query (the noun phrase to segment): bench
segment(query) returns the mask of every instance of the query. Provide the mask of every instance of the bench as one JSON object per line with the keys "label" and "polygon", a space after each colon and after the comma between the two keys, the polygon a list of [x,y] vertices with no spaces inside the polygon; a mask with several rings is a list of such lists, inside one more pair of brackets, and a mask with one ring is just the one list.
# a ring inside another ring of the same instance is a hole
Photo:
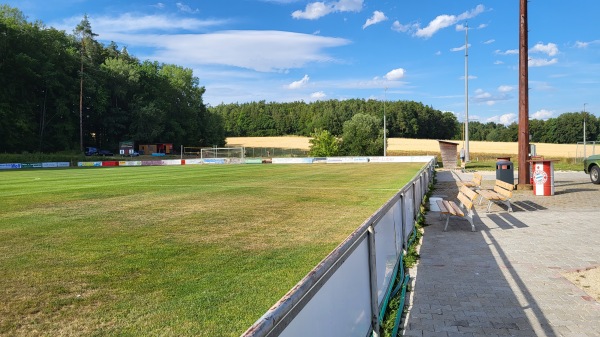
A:
{"label": "bench", "polygon": [[473,172],[473,179],[470,181],[468,181],[462,182],[462,185],[468,187],[468,188],[479,189],[481,188],[482,178],[482,174],[480,173],[475,172],[474,174]]}
{"label": "bench", "polygon": [[514,189],[514,185],[497,179],[493,190],[480,189],[476,192],[481,196],[479,203],[480,204],[483,199],[487,199],[489,201],[487,211],[489,214],[491,205],[494,202],[499,202],[503,203],[508,207],[508,211],[512,213],[512,208],[510,202],[512,196],[512,192]]}
{"label": "bench", "polygon": [[465,217],[471,225],[471,231],[475,231],[473,219],[474,212],[473,211],[473,205],[475,198],[477,198],[477,193],[465,186],[462,186],[459,191],[457,198],[461,205],[455,203],[454,201],[444,200],[437,200],[436,202],[440,210],[440,213],[446,215],[446,221],[444,231],[447,231],[447,229],[450,217],[451,216]]}

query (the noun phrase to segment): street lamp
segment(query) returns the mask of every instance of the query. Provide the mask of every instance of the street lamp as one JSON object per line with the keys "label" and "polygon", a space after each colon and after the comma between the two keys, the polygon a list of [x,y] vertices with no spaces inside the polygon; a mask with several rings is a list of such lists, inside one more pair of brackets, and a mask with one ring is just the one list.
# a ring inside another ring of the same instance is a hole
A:
{"label": "street lamp", "polygon": [[383,112],[383,130],[384,134],[383,135],[384,147],[383,154],[385,158],[387,154],[387,150],[386,123],[386,97],[387,87],[385,87],[384,92]]}
{"label": "street lamp", "polygon": [[465,122],[464,129],[465,127],[464,135],[465,139],[464,140],[464,162],[465,164],[470,161],[469,136],[469,127],[468,104],[468,22],[465,26]]}
{"label": "street lamp", "polygon": [[583,106],[583,148],[584,152],[583,154],[584,160],[587,156],[586,155],[586,115],[585,108],[587,104],[588,103],[584,103]]}

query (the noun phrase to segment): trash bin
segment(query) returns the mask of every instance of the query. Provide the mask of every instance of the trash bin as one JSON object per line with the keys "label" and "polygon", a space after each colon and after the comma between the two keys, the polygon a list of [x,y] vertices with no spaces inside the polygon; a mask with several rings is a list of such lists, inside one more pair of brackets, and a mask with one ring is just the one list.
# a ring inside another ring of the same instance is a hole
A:
{"label": "trash bin", "polygon": [[510,184],[514,184],[514,167],[512,162],[510,161],[504,160],[502,159],[497,161],[496,166],[496,179]]}
{"label": "trash bin", "polygon": [[440,210],[440,209],[437,204],[437,201],[440,201],[444,199],[441,197],[433,197],[433,196],[429,198],[430,204],[430,211],[435,212],[439,212]]}
{"label": "trash bin", "polygon": [[554,177],[553,160],[532,160],[533,174],[533,189],[534,195],[545,196],[553,196],[555,192],[554,181]]}

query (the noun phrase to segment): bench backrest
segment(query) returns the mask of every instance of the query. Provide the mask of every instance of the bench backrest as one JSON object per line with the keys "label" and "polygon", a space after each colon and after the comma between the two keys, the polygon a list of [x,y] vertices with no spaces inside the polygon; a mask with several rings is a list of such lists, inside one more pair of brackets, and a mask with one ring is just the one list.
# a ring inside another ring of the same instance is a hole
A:
{"label": "bench backrest", "polygon": [[501,180],[496,180],[496,183],[494,187],[494,191],[508,198],[512,198],[512,192],[514,188],[514,184],[507,183]]}
{"label": "bench backrest", "polygon": [[482,174],[475,172],[473,175],[473,181],[476,185],[477,186],[481,186],[482,180]]}
{"label": "bench backrest", "polygon": [[473,203],[478,194],[474,191],[465,186],[462,186],[459,191],[458,196],[459,201],[463,204],[466,210],[470,210],[473,206]]}

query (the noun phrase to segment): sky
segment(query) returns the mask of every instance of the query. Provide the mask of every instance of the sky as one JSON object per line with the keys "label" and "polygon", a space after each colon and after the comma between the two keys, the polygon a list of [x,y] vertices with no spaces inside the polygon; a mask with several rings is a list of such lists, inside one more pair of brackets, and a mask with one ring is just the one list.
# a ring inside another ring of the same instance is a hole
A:
{"label": "sky", "polygon": [[[71,33],[86,13],[98,40],[106,45],[112,41],[139,59],[174,64],[192,69],[201,86],[205,86],[204,102],[211,105],[257,101],[276,102],[359,99],[418,101],[437,110],[453,112],[461,120],[509,124],[519,120],[519,0],[474,1],[468,0],[346,0],[330,1],[282,0],[131,0],[126,2],[101,0],[9,0],[4,3],[21,10],[29,21],[42,21],[45,25]],[[529,119],[552,119],[563,113],[584,111],[600,116],[600,31],[595,23],[600,9],[599,0],[533,0],[528,3],[529,103]]]}

